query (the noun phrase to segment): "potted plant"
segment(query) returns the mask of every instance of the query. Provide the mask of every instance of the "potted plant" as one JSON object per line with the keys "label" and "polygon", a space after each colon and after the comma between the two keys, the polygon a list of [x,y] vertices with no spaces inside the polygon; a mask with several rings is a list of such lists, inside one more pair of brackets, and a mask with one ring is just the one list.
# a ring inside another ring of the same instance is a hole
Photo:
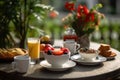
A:
{"label": "potted plant", "polygon": [[75,6],[76,0],[74,0],[70,2],[66,2],[65,4],[65,8],[70,11],[72,12],[70,13],[65,17],[63,19],[63,23],[65,27],[71,27],[75,30],[77,37],[78,35],[78,39],[77,41],[81,46],[82,47],[89,47],[90,43],[89,40],[88,36],[89,38],[89,36],[93,31],[97,29],[100,24],[100,22],[104,17],[105,16],[101,13],[97,11],[98,9],[102,7],[102,4],[97,4],[92,8],[89,10],[86,5],[81,5],[80,3],[77,7]]}
{"label": "potted plant", "polygon": [[[2,9],[2,11],[0,11],[0,18],[1,16],[0,25],[0,34],[1,38],[0,43],[1,44],[0,47],[3,48],[12,47],[16,45],[16,41],[19,41],[17,42],[19,47],[24,48],[26,47],[26,41],[28,30],[28,29],[35,29],[35,28],[39,29],[38,27],[34,27],[34,28],[33,27],[31,24],[33,17],[38,21],[40,22],[45,16],[47,11],[49,11],[53,10],[53,7],[42,4],[40,4],[40,1],[42,0],[11,0],[7,1],[5,0],[1,0],[0,2],[0,6]],[[30,27],[32,26],[32,28]]]}

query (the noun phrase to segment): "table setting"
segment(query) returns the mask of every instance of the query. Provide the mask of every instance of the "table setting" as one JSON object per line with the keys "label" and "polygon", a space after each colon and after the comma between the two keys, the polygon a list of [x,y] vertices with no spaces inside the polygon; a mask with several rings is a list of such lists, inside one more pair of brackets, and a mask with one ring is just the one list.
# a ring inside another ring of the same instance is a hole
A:
{"label": "table setting", "polygon": [[[8,47],[4,48],[0,48],[0,80],[2,79],[3,80],[7,79],[13,80],[17,78],[28,80],[43,80],[41,79],[50,80],[100,80],[109,79],[109,77],[114,77],[114,76],[119,74],[120,70],[120,67],[117,65],[120,64],[120,52],[112,48],[111,49],[111,45],[102,43],[96,43],[91,41],[91,36],[93,32],[99,30],[100,24],[100,22],[106,17],[102,13],[97,10],[103,7],[103,5],[102,4],[98,4],[94,5],[90,10],[86,5],[79,4],[75,2],[78,0],[74,0],[70,1],[66,1],[64,6],[67,11],[68,9],[68,14],[62,18],[61,23],[63,27],[65,30],[64,32],[60,32],[60,35],[63,37],[58,40],[54,38],[54,29],[47,29],[53,32],[47,34],[43,31],[39,32],[39,31],[36,27],[30,26],[30,29],[27,29],[29,25],[23,25],[26,27],[24,31],[21,27],[20,29],[20,33],[26,33],[21,36],[20,37],[20,42],[18,39],[18,43],[14,44],[12,49]],[[38,34],[31,31],[33,29],[38,30]],[[56,10],[53,9],[49,9],[52,13]],[[47,25],[48,27],[51,26],[55,26],[54,24],[52,25]],[[26,16],[26,19],[22,19],[25,21],[28,20]],[[40,5],[36,5],[36,7],[40,7]],[[27,36],[27,32],[28,30],[29,34]],[[16,35],[19,37],[19,35],[15,34]],[[47,9],[46,5],[45,8]],[[58,31],[55,31],[56,32],[58,33]]]}
{"label": "table setting", "polygon": [[[44,48],[42,49],[40,53],[39,53],[39,58],[37,58],[39,63],[37,63],[31,64],[31,59],[30,60],[30,65],[34,65],[39,64],[39,66],[41,66],[46,69],[52,71],[63,71],[74,68],[76,66],[81,66],[81,65],[88,66],[97,66],[95,65],[100,66],[98,65],[105,63],[103,62],[115,60],[116,55],[117,55],[113,50],[112,52],[110,45],[106,44],[99,44],[101,45],[97,48],[99,49],[94,49],[94,47],[92,48],[91,46],[88,50],[88,48],[80,48],[80,45],[78,46],[75,41],[71,40],[67,40],[67,42],[66,41],[62,40],[58,41],[57,43],[56,41],[54,45],[49,44],[45,44]],[[5,62],[7,59],[10,61],[8,62],[14,62],[16,56],[27,57],[29,56],[31,58],[30,53],[29,51],[30,49],[27,50],[19,48],[14,48],[12,49],[1,49],[1,53],[0,56],[4,56],[2,54],[3,51],[5,55],[11,54],[12,56],[10,57],[6,56],[6,58],[4,54],[5,59],[1,61]],[[40,61],[38,60],[42,57],[43,57]],[[67,46],[65,44],[67,43]],[[9,59],[11,59],[13,60],[9,60]],[[41,55],[42,53],[42,56],[40,56]],[[12,65],[14,66],[13,63]],[[69,41],[69,45],[68,43]],[[108,53],[109,51],[109,55]],[[80,65],[78,65],[79,63]],[[35,49],[35,46],[34,47]],[[17,54],[18,53],[20,54]]]}
{"label": "table setting", "polygon": [[[96,75],[101,76],[101,80],[104,76],[105,77],[104,73],[110,73],[114,72],[114,73],[115,76],[115,73],[117,74],[118,73],[113,71],[117,71],[119,67],[120,66],[116,66],[119,62],[119,55],[117,51],[111,48],[110,49],[111,51],[116,53],[116,56],[114,56],[114,59],[108,60],[107,57],[100,55],[100,52],[97,50],[99,49],[101,45],[103,46],[107,46],[105,44],[99,44],[91,42],[91,47],[87,50],[91,50],[92,51],[94,49],[96,53],[96,49],[99,53],[98,56],[96,56],[93,58],[90,57],[90,60],[83,59],[80,54],[85,54],[81,52],[81,47],[78,52],[79,53],[71,53],[69,49],[65,47],[64,46],[64,40],[55,40],[55,41],[54,45],[49,44],[45,44],[44,52],[40,53],[40,55],[43,54],[44,60],[43,58],[39,60],[40,61],[34,64],[31,64],[31,59],[28,60],[30,60],[29,63],[30,64],[25,72],[21,72],[22,70],[18,70],[16,69],[20,67],[13,68],[15,67],[14,63],[15,62],[16,62],[15,57],[17,57],[16,55],[11,62],[2,64],[1,62],[0,65],[0,70],[6,73],[7,74],[17,72],[17,74],[23,78],[22,76],[31,78],[31,77],[37,79],[41,79],[45,78],[45,80],[47,75],[48,77],[48,79],[67,79],[71,78],[72,79],[80,78],[80,80],[82,80],[82,77],[88,77],[88,75],[92,77],[92,75]],[[28,54],[27,56],[21,55],[17,55],[22,57],[21,61],[24,62],[22,59],[27,58],[29,58]],[[14,67],[9,70],[7,68],[11,66],[14,66]],[[61,77],[58,75],[66,75],[62,77]],[[23,65],[23,64],[18,62],[17,63],[22,64],[19,66]],[[23,66],[23,69],[25,69],[25,67]],[[84,51],[87,52],[89,53],[89,51]],[[27,65],[25,62],[24,65],[26,65]],[[92,54],[94,53],[91,53],[88,55]],[[96,76],[95,80],[97,78]],[[51,50],[53,51],[48,51]],[[28,53],[29,55],[29,50]],[[53,62],[48,62],[51,61]],[[72,75],[74,76],[69,76]],[[22,75],[20,74],[22,73]],[[58,74],[55,74],[56,73]],[[94,74],[95,73],[97,74]]]}
{"label": "table setting", "polygon": [[[108,60],[110,60],[115,59],[116,53],[110,50],[110,45],[102,45],[97,49],[90,48],[90,41],[89,36],[93,31],[97,29],[100,24],[100,22],[104,17],[104,15],[96,10],[102,7],[102,4],[96,4],[93,8],[89,9],[86,6],[82,5],[78,5],[76,9],[75,4],[75,2],[66,2],[65,4],[65,8],[72,13],[67,15],[67,16],[62,19],[63,23],[64,26],[66,30],[63,36],[63,43],[59,44],[57,48],[56,45],[49,44],[51,40],[47,37],[49,36],[43,36],[35,38],[33,37],[28,37],[27,40],[27,52],[23,52],[28,54],[22,54],[23,58],[24,56],[28,56],[32,59],[30,59],[30,64],[33,65],[37,64],[36,61],[39,61],[40,57],[43,56],[44,60],[39,62],[40,66],[41,66],[49,70],[54,71],[63,71],[68,69],[73,68],[78,64],[75,63],[79,63],[83,65],[90,65],[88,66],[98,65]],[[7,54],[7,56],[11,56],[9,54],[9,50],[5,49],[7,50],[2,51],[1,49],[1,53],[0,56],[4,57],[3,53]],[[14,53],[16,52],[12,51],[13,54],[10,53],[12,56],[12,60],[16,59],[13,57],[20,56]],[[45,45],[41,47],[41,44],[43,44]],[[21,57],[21,53],[20,55]],[[61,45],[63,46],[60,46]]]}
{"label": "table setting", "polygon": [[[116,56],[116,52],[115,55],[112,54],[110,55],[110,54],[107,56],[105,56],[101,55],[101,51],[103,50],[100,50],[101,46],[105,47],[110,45],[106,44],[99,44],[101,45],[97,48],[99,49],[96,49],[92,48],[92,47],[88,49],[86,48],[80,48],[80,46],[77,47],[75,44],[73,47],[73,42],[76,43],[76,42],[70,40],[70,43],[65,46],[65,42],[67,42],[63,40],[59,40],[62,42],[59,42],[53,45],[53,46],[49,44],[46,44],[45,48],[44,46],[44,53],[42,53],[44,57],[44,60],[40,62],[40,64],[42,67],[48,69],[46,70],[55,71],[64,71],[75,67],[76,66],[82,66],[80,65],[87,66],[102,66],[100,65],[107,61],[114,60]],[[107,57],[109,57],[110,56],[112,57],[111,59]],[[69,41],[68,39],[67,44]],[[109,47],[108,51],[110,49]],[[72,43],[72,47],[71,45]],[[58,44],[59,43],[61,44]],[[112,56],[111,55],[112,55],[114,56]]]}

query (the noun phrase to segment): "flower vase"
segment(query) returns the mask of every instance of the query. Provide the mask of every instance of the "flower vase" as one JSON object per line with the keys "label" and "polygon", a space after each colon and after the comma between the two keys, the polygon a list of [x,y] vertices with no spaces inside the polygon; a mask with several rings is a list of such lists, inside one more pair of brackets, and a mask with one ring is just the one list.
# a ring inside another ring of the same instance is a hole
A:
{"label": "flower vase", "polygon": [[80,44],[80,48],[89,48],[90,46],[90,42],[89,35],[85,34],[82,36],[78,36],[78,38],[77,43]]}

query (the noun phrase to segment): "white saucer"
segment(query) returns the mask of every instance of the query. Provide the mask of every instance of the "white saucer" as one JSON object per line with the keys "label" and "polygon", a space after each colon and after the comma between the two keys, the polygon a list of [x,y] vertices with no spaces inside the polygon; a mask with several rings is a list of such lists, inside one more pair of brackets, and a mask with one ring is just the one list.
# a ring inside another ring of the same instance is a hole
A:
{"label": "white saucer", "polygon": [[63,71],[71,68],[75,66],[76,64],[76,63],[70,60],[64,64],[60,67],[54,67],[45,60],[44,60],[40,62],[40,65],[45,68],[51,71]]}
{"label": "white saucer", "polygon": [[82,59],[80,55],[78,53],[77,55],[73,55],[71,58],[71,60],[72,60],[81,64],[86,65],[97,65],[107,60],[105,57],[99,56],[97,58],[93,58],[91,61],[89,60],[90,61]]}
{"label": "white saucer", "polygon": [[114,57],[106,57],[108,61],[110,60],[114,60],[116,58]]}

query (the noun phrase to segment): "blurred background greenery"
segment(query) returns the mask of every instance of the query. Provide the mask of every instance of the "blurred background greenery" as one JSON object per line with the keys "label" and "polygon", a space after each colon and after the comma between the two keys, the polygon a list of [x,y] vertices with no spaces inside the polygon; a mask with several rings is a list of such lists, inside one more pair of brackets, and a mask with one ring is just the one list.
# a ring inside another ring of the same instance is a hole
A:
{"label": "blurred background greenery", "polygon": [[[34,36],[38,36],[46,34],[50,35],[52,38],[53,39],[62,39],[63,33],[64,33],[64,29],[62,24],[61,19],[67,15],[68,13],[68,12],[64,7],[64,3],[70,0],[0,0],[0,40],[0,47],[3,48],[11,47],[16,46],[25,47],[26,39],[26,37]],[[120,50],[120,25],[119,21],[120,7],[119,2],[120,4],[120,0],[76,0],[78,1],[77,4],[83,4],[88,6],[89,9],[97,3],[102,3],[104,8],[100,9],[100,12],[104,13],[106,17],[106,19],[101,23],[100,28],[97,32],[96,30],[92,35],[91,33],[91,41],[93,41],[101,43],[105,43],[109,44],[114,48]],[[57,15],[53,17],[53,16],[50,15],[53,10],[56,11],[54,10],[58,11],[56,13]],[[58,14],[59,12],[59,16]],[[17,43],[19,44],[16,44]]]}

